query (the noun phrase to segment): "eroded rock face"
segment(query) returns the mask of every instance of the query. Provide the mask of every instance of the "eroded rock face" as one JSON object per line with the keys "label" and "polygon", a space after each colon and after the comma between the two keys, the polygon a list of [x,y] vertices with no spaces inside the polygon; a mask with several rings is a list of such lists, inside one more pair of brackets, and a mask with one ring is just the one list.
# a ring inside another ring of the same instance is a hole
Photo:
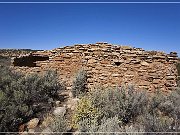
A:
{"label": "eroded rock face", "polygon": [[[105,42],[106,43],[86,44],[88,45],[80,44],[72,46],[68,46],[61,48],[57,48],[53,50],[47,51],[43,51],[34,53],[30,56],[16,58],[16,60],[19,65],[23,65],[22,58],[28,63],[29,60],[26,61],[25,59],[37,56],[46,57],[48,56],[48,59],[44,59],[41,61],[37,59],[33,62],[37,66],[27,66],[15,67],[16,69],[27,73],[32,72],[38,72],[45,71],[49,69],[55,69],[60,73],[60,78],[67,83],[68,87],[71,87],[74,76],[77,72],[79,70],[82,68],[87,71],[88,80],[88,88],[92,88],[95,86],[102,86],[106,87],[111,86],[120,86],[130,84],[134,85],[138,89],[146,89],[150,91],[154,91],[155,89],[159,89],[165,92],[167,92],[176,88],[177,72],[176,66],[177,60],[177,53],[173,52],[166,54],[162,52],[152,51],[146,51],[140,48],[135,48],[128,46],[122,46],[109,44]],[[18,66],[15,63],[14,66]]]}

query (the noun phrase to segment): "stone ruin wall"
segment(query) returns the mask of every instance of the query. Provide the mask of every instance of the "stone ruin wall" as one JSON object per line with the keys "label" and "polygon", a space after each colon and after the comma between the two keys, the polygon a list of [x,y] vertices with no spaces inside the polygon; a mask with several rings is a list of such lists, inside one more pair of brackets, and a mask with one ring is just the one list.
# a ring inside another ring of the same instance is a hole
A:
{"label": "stone ruin wall", "polygon": [[[145,89],[152,93],[155,89],[159,89],[164,92],[168,92],[174,90],[177,85],[177,71],[176,67],[177,59],[177,53],[173,52],[166,54],[162,52],[152,51],[146,51],[140,48],[133,48],[128,46],[124,46],[114,45],[106,43],[98,43],[94,44],[86,44],[88,45],[80,44],[72,46],[68,46],[61,48],[57,48],[53,50],[47,51],[42,51],[34,53],[28,56],[22,56],[19,58],[14,58],[13,64],[15,69],[25,72],[40,72],[45,71],[49,69],[56,69],[59,74],[61,79],[67,83],[68,89],[70,89],[74,78],[79,69],[83,69],[87,71],[88,81],[88,88],[92,88],[95,86],[102,86],[107,87],[129,85],[129,84],[133,85],[137,89]],[[18,66],[18,62],[23,63],[23,60],[28,61],[26,60],[31,57],[31,59],[29,62],[33,62],[33,66],[21,65]],[[42,57],[49,58],[44,60],[39,61],[36,57]],[[33,61],[32,59],[33,55]]]}

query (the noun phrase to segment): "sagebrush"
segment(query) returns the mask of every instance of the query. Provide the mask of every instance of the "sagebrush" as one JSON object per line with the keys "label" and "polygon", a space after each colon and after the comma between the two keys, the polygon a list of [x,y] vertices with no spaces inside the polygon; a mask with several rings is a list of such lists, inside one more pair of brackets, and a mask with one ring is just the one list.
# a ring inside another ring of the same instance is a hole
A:
{"label": "sagebrush", "polygon": [[36,117],[41,114],[39,113],[45,112],[51,109],[52,105],[48,102],[53,100],[58,96],[58,92],[63,90],[63,85],[59,82],[57,73],[54,71],[49,71],[42,75],[33,74],[25,75],[13,71],[9,68],[1,66],[0,71],[0,112],[1,110],[0,117],[0,131],[3,132],[13,132],[18,131],[18,126],[23,123],[29,121],[32,117]]}
{"label": "sagebrush", "polygon": [[[84,113],[86,117],[89,111],[82,111],[82,103],[79,103],[75,112],[74,116],[78,116],[79,121],[76,123],[79,131],[84,132],[89,132],[90,135],[93,132],[128,132],[126,134],[130,134],[129,132],[179,132],[180,130],[180,88],[174,91],[168,95],[166,95],[157,90],[154,94],[149,94],[143,91],[138,91],[131,87],[122,87],[120,88],[112,89],[107,89],[99,88],[95,90],[88,93],[85,97],[98,112],[99,112],[93,124],[91,119],[84,117]],[[89,110],[87,105],[83,107],[83,110]]]}
{"label": "sagebrush", "polygon": [[74,97],[78,97],[78,96],[82,95],[87,92],[87,72],[85,70],[81,69],[81,70],[77,72],[79,73],[77,73],[73,82],[72,89],[72,93]]}

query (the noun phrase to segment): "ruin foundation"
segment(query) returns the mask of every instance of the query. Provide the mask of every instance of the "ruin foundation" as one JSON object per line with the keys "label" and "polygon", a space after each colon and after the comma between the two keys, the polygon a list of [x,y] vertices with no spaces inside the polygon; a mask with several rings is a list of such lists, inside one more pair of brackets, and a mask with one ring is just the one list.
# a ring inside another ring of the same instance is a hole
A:
{"label": "ruin foundation", "polygon": [[177,58],[177,53],[173,52],[166,54],[162,52],[152,51],[146,51],[140,48],[135,48],[127,46],[122,46],[105,43],[98,43],[94,44],[80,44],[72,46],[68,46],[61,48],[57,48],[53,50],[36,52],[28,55],[14,58],[12,64],[16,70],[28,73],[35,72],[39,72],[46,71],[50,69],[56,69],[60,75],[60,79],[67,83],[68,88],[71,88],[74,77],[79,70],[83,69],[87,71],[88,80],[88,88],[92,88],[98,86],[111,87],[115,86],[133,85],[137,89],[143,89],[147,90],[151,92],[158,89],[164,92],[168,92],[174,90],[177,86],[177,72],[176,65],[178,57]]}

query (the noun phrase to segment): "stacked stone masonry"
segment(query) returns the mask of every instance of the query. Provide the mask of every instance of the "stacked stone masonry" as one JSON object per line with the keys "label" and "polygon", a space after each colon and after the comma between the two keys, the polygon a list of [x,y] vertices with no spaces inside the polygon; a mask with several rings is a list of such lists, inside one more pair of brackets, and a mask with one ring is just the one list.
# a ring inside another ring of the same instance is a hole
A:
{"label": "stacked stone masonry", "polygon": [[[137,89],[145,89],[151,92],[158,89],[164,92],[168,92],[174,90],[177,86],[177,72],[176,65],[178,57],[176,52],[171,52],[170,54],[166,54],[162,52],[152,51],[146,51],[140,48],[135,48],[128,46],[124,46],[114,45],[103,42],[104,43],[88,44],[79,44],[72,46],[68,46],[61,48],[57,48],[53,50],[47,51],[41,51],[33,53],[29,55],[14,58],[12,63],[16,69],[25,72],[39,72],[46,71],[50,69],[56,69],[59,74],[61,79],[67,84],[68,88],[70,88],[72,84],[74,77],[79,70],[83,69],[87,71],[88,80],[88,88],[92,88],[96,86],[113,87],[120,86],[133,85]],[[35,59],[29,62],[33,62],[34,67],[28,67],[32,64],[22,65],[18,65],[16,62],[23,59],[27,61],[31,56],[36,57],[42,57],[49,58],[43,61],[39,61]]]}

